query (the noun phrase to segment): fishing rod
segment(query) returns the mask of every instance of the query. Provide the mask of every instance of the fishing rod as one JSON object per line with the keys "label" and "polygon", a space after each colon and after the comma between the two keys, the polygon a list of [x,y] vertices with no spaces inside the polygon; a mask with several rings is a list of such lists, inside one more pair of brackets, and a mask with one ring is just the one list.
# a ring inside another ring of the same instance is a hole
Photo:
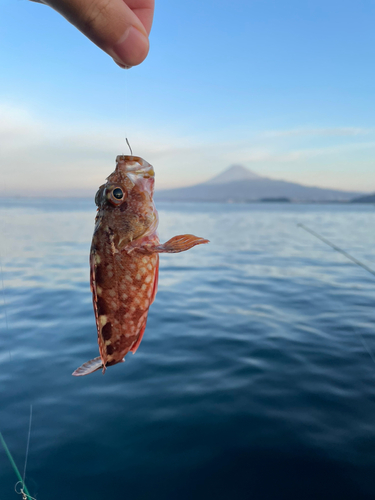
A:
{"label": "fishing rod", "polygon": [[298,223],[297,226],[300,227],[326,244],[336,251],[340,253],[355,264],[361,267],[371,274],[375,276],[375,271],[368,266],[351,255],[347,252],[331,242],[316,232],[301,223]]}

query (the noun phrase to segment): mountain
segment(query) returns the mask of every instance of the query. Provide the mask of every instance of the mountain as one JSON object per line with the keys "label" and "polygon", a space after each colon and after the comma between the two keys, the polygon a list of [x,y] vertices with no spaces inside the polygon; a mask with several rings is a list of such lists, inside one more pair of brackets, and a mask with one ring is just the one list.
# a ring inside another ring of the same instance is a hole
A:
{"label": "mountain", "polygon": [[354,203],[375,203],[375,193],[373,194],[367,195],[352,199],[351,202]]}
{"label": "mountain", "polygon": [[299,202],[322,202],[335,201],[339,202],[350,201],[354,198],[359,197],[365,193],[352,192],[305,186],[300,184],[279,180],[275,180],[260,176],[241,165],[233,165],[208,181],[193,186],[156,191],[154,199],[162,201],[199,201],[222,202],[244,202],[265,200],[269,201],[282,198]]}
{"label": "mountain", "polygon": [[241,180],[252,180],[261,178],[261,177],[245,167],[241,165],[236,164],[231,166],[223,172],[209,180],[204,183],[207,184],[224,184],[229,182],[233,182]]}

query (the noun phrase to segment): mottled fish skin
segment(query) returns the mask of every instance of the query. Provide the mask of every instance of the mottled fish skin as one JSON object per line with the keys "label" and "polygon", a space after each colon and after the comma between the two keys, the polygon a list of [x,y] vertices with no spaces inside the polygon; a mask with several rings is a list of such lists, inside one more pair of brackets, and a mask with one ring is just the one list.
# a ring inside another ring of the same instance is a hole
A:
{"label": "mottled fish skin", "polygon": [[122,361],[123,357],[131,350],[135,353],[135,345],[145,329],[149,307],[153,301],[156,293],[159,254],[147,255],[134,251],[130,253],[124,252],[112,253],[112,247],[106,242],[99,238],[100,234],[94,236],[92,251],[92,283],[94,307],[96,312],[99,347],[103,366],[110,366]]}
{"label": "mottled fish skin", "polygon": [[149,308],[155,298],[158,282],[159,252],[174,253],[184,251],[198,244],[208,243],[208,240],[190,235],[176,236],[161,246],[157,233],[158,215],[153,201],[154,181],[154,171],[151,165],[139,157],[126,155],[117,157],[116,169],[107,179],[107,183],[99,188],[95,198],[98,209],[90,256],[91,288],[97,328],[100,357],[85,363],[74,372],[74,376],[82,376],[102,368],[104,373],[107,367],[122,362],[129,351],[135,353],[141,341],[146,325]]}

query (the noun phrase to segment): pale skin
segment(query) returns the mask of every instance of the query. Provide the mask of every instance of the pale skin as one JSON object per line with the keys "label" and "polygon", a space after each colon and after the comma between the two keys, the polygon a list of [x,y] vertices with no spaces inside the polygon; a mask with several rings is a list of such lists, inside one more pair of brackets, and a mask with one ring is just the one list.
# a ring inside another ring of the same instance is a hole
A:
{"label": "pale skin", "polygon": [[64,17],[100,48],[112,57],[115,62],[122,68],[128,68],[140,64],[147,56],[149,49],[149,36],[152,24],[154,11],[154,0],[31,0],[50,6]]}

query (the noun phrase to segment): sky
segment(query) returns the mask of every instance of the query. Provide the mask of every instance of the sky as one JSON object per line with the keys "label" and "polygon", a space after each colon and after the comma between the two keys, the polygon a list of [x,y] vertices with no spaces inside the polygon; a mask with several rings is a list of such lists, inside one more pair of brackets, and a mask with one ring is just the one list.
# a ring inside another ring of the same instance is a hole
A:
{"label": "sky", "polygon": [[114,168],[116,154],[128,154],[125,137],[129,139],[134,153],[154,165],[158,189],[196,184],[212,178],[233,163],[240,163],[262,176],[316,186],[367,192],[375,192],[375,29],[375,0],[284,0],[157,0],[149,55],[144,63],[129,70],[122,70],[103,52],[49,7],[24,0],[0,0],[0,193],[10,196],[16,191],[26,196],[91,196]]}

